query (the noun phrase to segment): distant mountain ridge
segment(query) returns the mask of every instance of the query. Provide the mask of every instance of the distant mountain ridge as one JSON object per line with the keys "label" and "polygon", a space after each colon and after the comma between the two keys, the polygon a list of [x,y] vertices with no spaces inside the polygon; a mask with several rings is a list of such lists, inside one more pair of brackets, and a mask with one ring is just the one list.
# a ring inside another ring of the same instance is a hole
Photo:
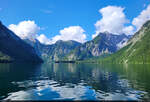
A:
{"label": "distant mountain ridge", "polygon": [[[75,60],[83,60],[87,58],[96,57],[100,56],[104,54],[111,54],[115,52],[122,47],[118,47],[118,44],[122,45],[127,42],[128,38],[129,40],[131,36],[128,36],[124,34],[118,35],[116,35],[106,32],[102,33],[101,33],[92,40],[87,42],[86,42],[80,46],[79,46],[73,50],[66,56],[65,56],[64,60],[70,60],[68,61]],[[125,39],[127,40],[124,40]]]}
{"label": "distant mountain ridge", "polygon": [[25,39],[25,43],[26,42],[32,46],[36,49],[36,53],[40,56],[41,56],[42,59],[49,62],[52,61],[57,61],[61,59],[68,54],[74,49],[78,46],[82,45],[81,44],[81,43],[71,40],[67,41],[64,41],[60,40],[55,43],[56,44],[47,45],[41,44],[38,40],[32,41],[31,41],[27,39]]}
{"label": "distant mountain ridge", "polygon": [[104,54],[110,54],[115,52],[120,49],[120,48],[124,46],[124,45],[128,40],[131,36],[128,36],[124,34],[118,35],[116,35],[106,32],[102,33],[101,33],[92,40],[90,41],[88,41],[82,44],[78,42],[72,40],[66,41],[58,40],[55,44],[47,45],[41,44],[38,40],[32,41],[25,39],[25,43],[26,42],[32,46],[36,49],[36,53],[40,56],[45,60],[50,61],[66,61],[83,60],[87,58],[95,57],[100,56]]}
{"label": "distant mountain ridge", "polygon": [[[24,39],[24,41],[22,40],[11,31],[9,30],[1,24],[0,27],[1,31],[0,34],[0,38],[2,39],[0,42],[1,47],[0,50],[0,59],[7,60],[26,61],[41,61],[41,57],[44,60],[51,62],[52,61],[62,61],[62,60],[66,61],[70,61],[83,60],[88,58],[97,57],[101,56],[105,54],[111,54],[117,51],[126,44],[126,43],[131,36],[128,36],[124,34],[119,35],[115,35],[107,32],[101,33],[92,40],[90,41],[88,41],[82,44],[78,42],[72,40],[66,41],[59,40],[54,44],[50,45],[46,45],[42,44],[37,40],[36,39],[34,40]],[[7,47],[10,50],[6,50]],[[10,41],[7,43],[5,42]],[[18,49],[16,50],[13,49]],[[12,45],[13,43],[13,47]]]}
{"label": "distant mountain ridge", "polygon": [[17,34],[15,34],[7,28],[0,22],[0,62],[6,61],[7,62],[15,61],[16,62],[42,62],[42,60],[36,53],[35,49],[28,44],[26,43],[17,36],[15,35]]}
{"label": "distant mountain ridge", "polygon": [[110,56],[103,59],[99,59],[99,62],[103,62],[116,63],[125,63],[142,64],[150,64],[150,42],[149,44],[150,40],[150,21],[147,21],[138,32],[136,32],[132,38],[127,42],[127,45],[114,54],[113,54]]}

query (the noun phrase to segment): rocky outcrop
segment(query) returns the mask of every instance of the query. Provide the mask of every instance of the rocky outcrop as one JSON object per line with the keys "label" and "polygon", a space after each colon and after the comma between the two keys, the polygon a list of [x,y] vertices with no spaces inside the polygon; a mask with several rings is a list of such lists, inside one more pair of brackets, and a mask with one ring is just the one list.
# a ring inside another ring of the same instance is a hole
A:
{"label": "rocky outcrop", "polygon": [[76,48],[69,54],[66,56],[66,60],[82,60],[87,58],[96,57],[106,54],[110,54],[115,52],[119,49],[122,47],[118,48],[118,44],[120,43],[122,44],[126,42],[122,42],[124,38],[125,39],[129,39],[131,37],[124,34],[118,35],[116,35],[106,32],[103,33],[101,33],[96,37],[92,40],[87,42]]}

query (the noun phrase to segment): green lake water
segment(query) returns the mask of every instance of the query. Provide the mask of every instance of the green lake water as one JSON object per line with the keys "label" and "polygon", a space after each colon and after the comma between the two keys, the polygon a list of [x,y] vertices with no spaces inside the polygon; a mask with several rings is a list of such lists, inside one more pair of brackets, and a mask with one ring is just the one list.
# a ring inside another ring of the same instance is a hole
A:
{"label": "green lake water", "polygon": [[150,100],[150,65],[129,65],[95,64],[56,64],[52,63],[34,64],[25,64],[0,64],[0,100],[5,100],[9,99],[14,100]]}

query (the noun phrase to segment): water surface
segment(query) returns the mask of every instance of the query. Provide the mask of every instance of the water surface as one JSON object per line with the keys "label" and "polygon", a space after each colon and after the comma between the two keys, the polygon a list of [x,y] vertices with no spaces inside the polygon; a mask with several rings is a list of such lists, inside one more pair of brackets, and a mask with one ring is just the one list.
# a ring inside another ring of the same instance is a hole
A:
{"label": "water surface", "polygon": [[146,100],[150,99],[150,65],[118,65],[102,64],[104,65],[96,64],[51,64],[45,63],[40,65],[30,64],[0,64],[0,100],[4,100],[8,99],[15,100]]}

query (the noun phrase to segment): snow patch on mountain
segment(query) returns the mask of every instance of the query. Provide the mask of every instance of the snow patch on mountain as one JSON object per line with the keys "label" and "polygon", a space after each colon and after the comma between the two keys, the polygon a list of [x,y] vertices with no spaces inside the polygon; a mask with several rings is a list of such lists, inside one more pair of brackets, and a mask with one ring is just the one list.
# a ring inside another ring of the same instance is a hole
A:
{"label": "snow patch on mountain", "polygon": [[127,43],[128,39],[126,38],[125,37],[122,41],[117,44],[117,48],[118,50],[125,46]]}

